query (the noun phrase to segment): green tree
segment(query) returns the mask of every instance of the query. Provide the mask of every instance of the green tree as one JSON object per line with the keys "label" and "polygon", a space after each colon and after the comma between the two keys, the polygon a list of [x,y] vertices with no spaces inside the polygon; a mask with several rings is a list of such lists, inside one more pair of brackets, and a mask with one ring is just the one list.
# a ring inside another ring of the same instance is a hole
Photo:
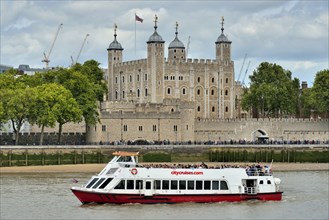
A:
{"label": "green tree", "polygon": [[314,83],[312,89],[312,94],[314,101],[314,105],[315,109],[318,113],[323,114],[327,117],[328,117],[329,107],[329,69],[320,71],[316,74]]}
{"label": "green tree", "polygon": [[[107,92],[107,86],[104,80],[104,75],[103,70],[98,66],[101,64],[94,60],[88,60],[82,65],[77,63],[71,68],[75,71],[77,71],[87,77],[91,85],[91,89],[93,90],[93,92],[89,94],[94,101],[91,102],[95,102],[97,101],[101,102],[103,101],[103,97]],[[97,109],[97,103],[96,106],[92,107],[92,105],[89,105],[89,108],[85,108],[84,111],[84,116],[86,124],[95,124],[98,120],[99,115]]]}
{"label": "green tree", "polygon": [[298,105],[298,101],[299,81],[297,78],[292,79],[290,71],[283,69],[280,65],[273,64],[266,62],[262,62],[256,70],[253,71],[253,75],[250,76],[251,84],[249,89],[244,94],[242,98],[242,108],[246,110],[252,109],[254,113],[254,117],[258,117],[261,115],[264,117],[281,117],[284,115],[290,115],[296,113]]}
{"label": "green tree", "polygon": [[36,93],[35,89],[28,86],[25,83],[20,72],[16,70],[11,69],[0,75],[0,103],[2,109],[0,117],[2,121],[10,121],[14,132],[13,138],[16,145],[19,143],[19,135],[22,127],[24,123],[28,120],[31,107],[34,102],[36,98]]}
{"label": "green tree", "polygon": [[[41,133],[39,145],[43,145],[44,127],[55,127],[58,118],[57,116],[59,107],[57,106],[62,103],[66,103],[70,99],[72,99],[72,94],[67,89],[60,85],[55,83],[50,83],[48,84],[43,84],[39,86],[35,87],[36,88],[37,96],[33,106],[31,109],[30,114],[29,122],[33,124],[37,124],[41,129]],[[60,143],[60,139],[58,139],[58,143]],[[80,117],[81,119],[81,114]]]}

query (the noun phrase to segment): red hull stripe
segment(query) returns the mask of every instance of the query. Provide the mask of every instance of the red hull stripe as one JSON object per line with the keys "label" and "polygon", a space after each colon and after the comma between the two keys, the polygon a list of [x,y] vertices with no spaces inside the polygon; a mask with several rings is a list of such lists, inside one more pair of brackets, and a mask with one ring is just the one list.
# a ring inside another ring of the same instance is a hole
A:
{"label": "red hull stripe", "polygon": [[114,203],[116,204],[133,203],[151,204],[156,203],[172,203],[195,202],[201,203],[216,202],[221,202],[225,201],[229,202],[233,202],[249,200],[253,199],[258,200],[271,200],[278,201],[282,199],[282,192],[264,193],[260,193],[255,195],[239,194],[214,194],[206,195],[202,194],[194,195],[158,195],[148,196],[132,194],[106,194],[102,193],[88,192],[76,190],[72,190],[76,197],[83,203]]}

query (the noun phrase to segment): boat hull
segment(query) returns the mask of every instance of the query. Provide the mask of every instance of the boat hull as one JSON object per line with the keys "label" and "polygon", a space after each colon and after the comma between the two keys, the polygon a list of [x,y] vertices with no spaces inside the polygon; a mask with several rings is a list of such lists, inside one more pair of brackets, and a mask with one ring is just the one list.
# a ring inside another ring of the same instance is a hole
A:
{"label": "boat hull", "polygon": [[102,193],[90,192],[72,189],[72,191],[75,195],[83,204],[88,203],[110,203],[115,204],[136,203],[145,204],[168,203],[176,203],[195,202],[199,203],[222,202],[237,202],[241,201],[250,200],[278,201],[282,199],[282,192],[263,193],[259,193],[254,195],[246,194],[208,194],[186,195],[160,195],[146,196],[138,194],[124,194]]}

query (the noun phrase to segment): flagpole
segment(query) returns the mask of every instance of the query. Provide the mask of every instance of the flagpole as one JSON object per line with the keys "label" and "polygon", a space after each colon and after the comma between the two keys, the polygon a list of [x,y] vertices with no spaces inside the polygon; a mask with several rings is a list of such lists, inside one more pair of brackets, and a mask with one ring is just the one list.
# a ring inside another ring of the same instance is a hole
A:
{"label": "flagpole", "polygon": [[135,23],[135,49],[134,47],[135,51],[135,60],[136,58],[136,12],[135,14],[135,19],[134,17]]}

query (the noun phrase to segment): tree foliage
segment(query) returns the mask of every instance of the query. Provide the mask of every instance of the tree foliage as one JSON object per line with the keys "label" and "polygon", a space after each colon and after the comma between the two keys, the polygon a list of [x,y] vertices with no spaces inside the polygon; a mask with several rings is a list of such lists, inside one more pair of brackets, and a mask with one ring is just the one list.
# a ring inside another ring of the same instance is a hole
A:
{"label": "tree foliage", "polygon": [[255,114],[254,116],[258,118],[261,114],[264,117],[280,117],[296,113],[298,107],[298,103],[299,81],[297,78],[292,79],[291,72],[287,70],[284,70],[280,65],[273,64],[266,62],[262,62],[259,66],[253,73],[250,77],[251,82],[250,89],[245,92],[242,98],[242,105],[243,109],[248,110],[252,109]]}
{"label": "tree foliage", "polygon": [[327,69],[328,70],[323,70],[318,72],[316,75],[314,83],[312,89],[313,97],[315,101],[314,102],[314,106],[316,110],[320,113],[325,113],[326,115],[329,111],[329,70]]}

